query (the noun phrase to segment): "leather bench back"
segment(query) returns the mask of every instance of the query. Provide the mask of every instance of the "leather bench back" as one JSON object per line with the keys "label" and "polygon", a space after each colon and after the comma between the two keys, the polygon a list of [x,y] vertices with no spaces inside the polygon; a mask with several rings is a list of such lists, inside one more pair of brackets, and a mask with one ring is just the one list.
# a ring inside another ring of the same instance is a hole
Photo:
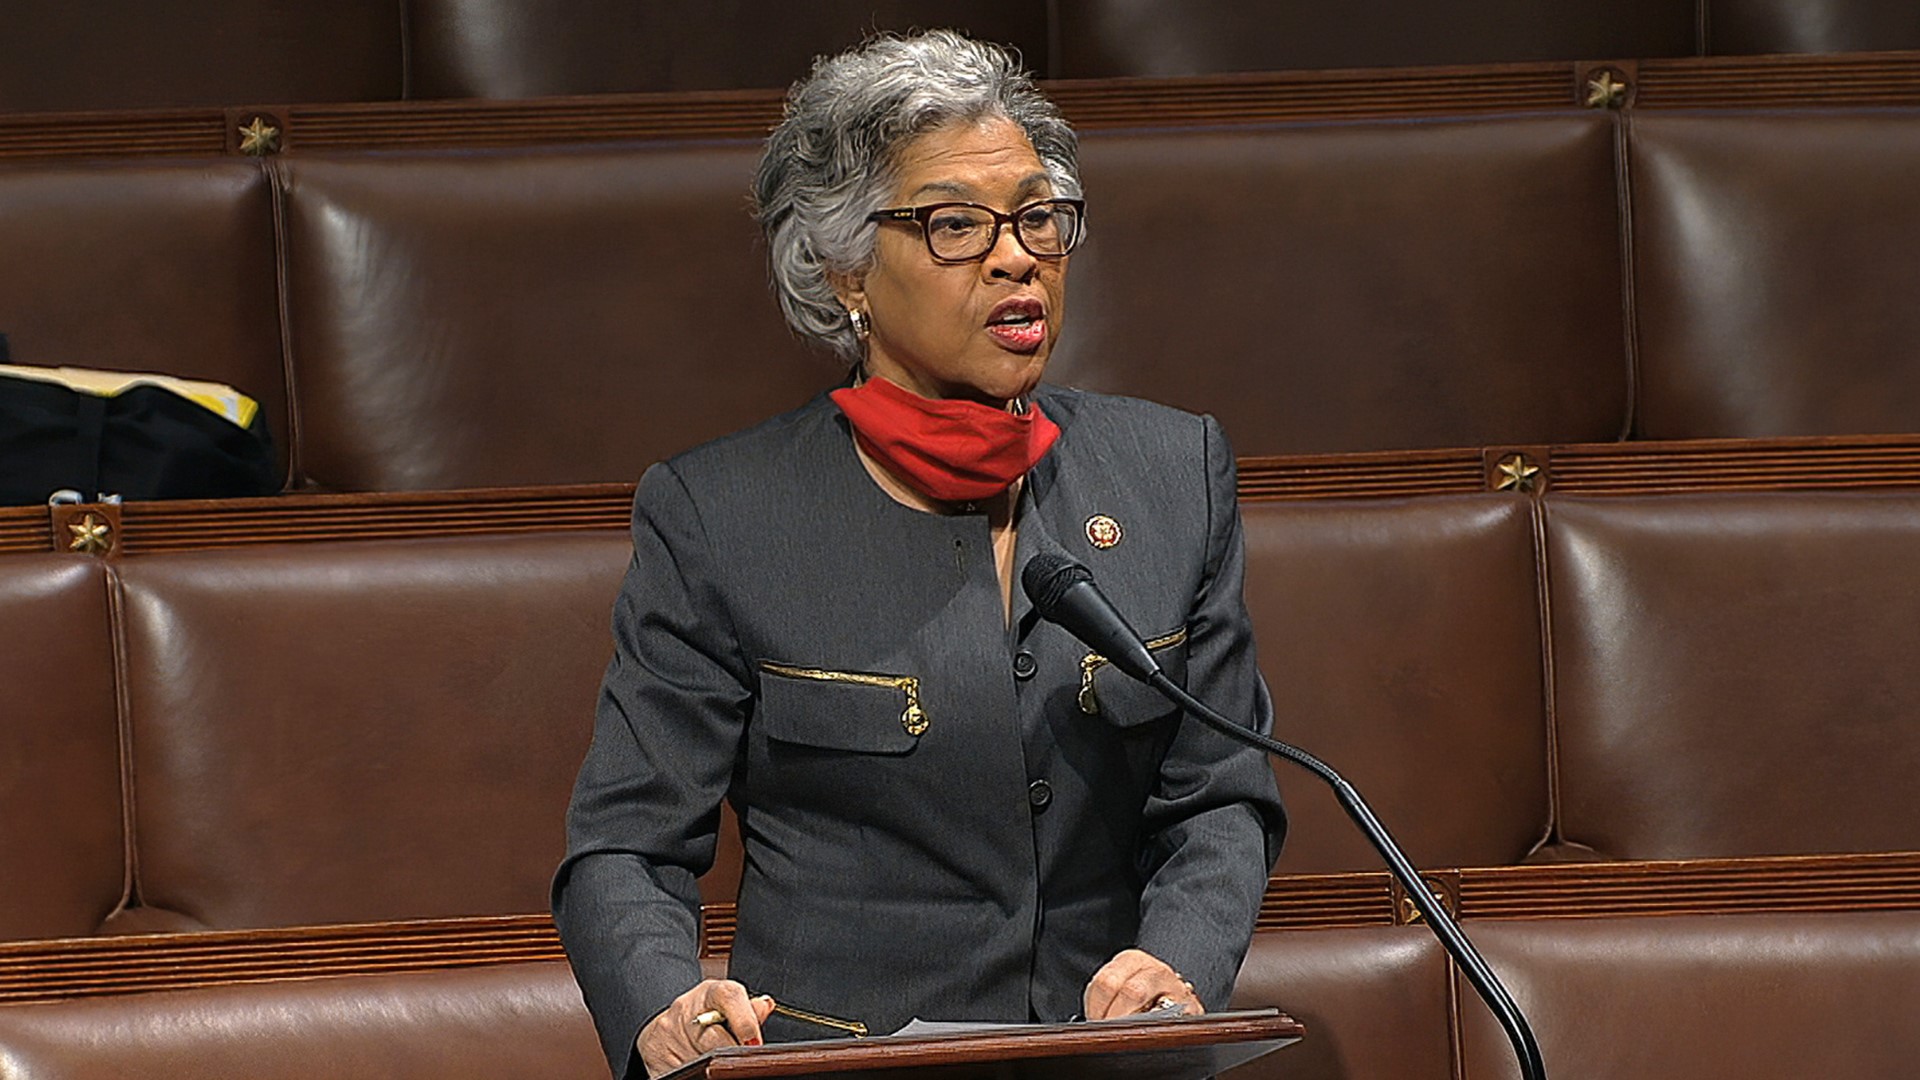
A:
{"label": "leather bench back", "polygon": [[915,27],[952,27],[1020,49],[1027,63],[1046,73],[1050,7],[1017,0],[816,0],[800,6],[773,0],[651,0],[643,4],[614,0],[414,0],[408,6],[411,97],[516,98],[552,94],[785,87],[808,72],[816,56],[846,49],[877,29],[905,31]]}
{"label": "leather bench back", "polygon": [[114,1080],[131,1076],[301,1078],[323,1075],[340,1080],[388,1080],[401,1076],[429,1080],[512,1080],[535,1076],[557,1080],[607,1080],[607,1064],[571,973],[563,961],[542,961],[387,974],[377,973],[111,996],[0,1008],[0,1058],[7,1062],[9,1080]]}
{"label": "leather bench back", "polygon": [[156,555],[122,563],[129,715],[142,924],[226,928],[543,911],[549,878],[564,849],[562,816],[590,734],[596,687],[609,654],[608,614],[630,551],[619,534],[549,534]]}
{"label": "leather bench back", "polygon": [[[1361,124],[1201,133],[1089,134],[1083,171],[1096,204],[1091,241],[1076,256],[1065,334],[1051,377],[1070,384],[1154,398],[1218,414],[1246,454],[1512,442],[1606,441],[1620,436],[1629,418],[1610,126],[1603,116],[1578,115],[1436,124]],[[797,404],[839,378],[837,363],[797,343],[781,322],[744,194],[759,148],[739,143],[448,154],[308,156],[284,160],[292,378],[299,394],[300,466],[310,483],[335,490],[385,490],[631,479],[653,460]],[[1568,250],[1608,251],[1605,259],[1566,259]]]}
{"label": "leather bench back", "polygon": [[765,255],[745,200],[759,146],[740,143],[599,150],[306,158],[286,162],[293,379],[300,392],[302,466],[313,483],[340,490],[401,490],[633,480],[656,459],[798,405],[840,377],[837,363],[803,349],[787,331],[767,285]]}
{"label": "leather bench back", "polygon": [[1920,601],[1920,495],[1800,494],[1547,500],[1547,548],[1562,833],[1611,857],[1637,859],[1920,849],[1920,806],[1910,796],[1920,763],[1920,669],[1912,661]]}
{"label": "leather bench back", "polygon": [[[1494,495],[1420,500],[1243,504],[1247,549],[1247,599],[1256,629],[1261,666],[1275,701],[1275,735],[1321,757],[1356,785],[1417,865],[1502,865],[1518,862],[1549,832],[1548,765],[1532,517],[1528,502]],[[1279,873],[1379,869],[1380,861],[1321,782],[1292,765],[1275,763],[1291,822]]]}
{"label": "leather bench back", "polygon": [[320,5],[299,0],[199,0],[162,4],[138,0],[94,0],[85,4],[10,4],[0,25],[0,111],[142,109],[277,102],[397,99],[405,85],[404,4],[389,0],[331,0]]}
{"label": "leather bench back", "polygon": [[[1920,109],[1865,113],[1636,114],[1624,128],[1601,111],[1451,120],[1090,131],[1083,143],[1092,235],[1075,260],[1064,336],[1050,376],[1070,384],[1149,397],[1219,415],[1244,455],[1413,448],[1920,430],[1920,377],[1912,363],[1920,224],[1905,182],[1920,151]],[[13,166],[0,170],[0,306],[16,363],[149,369],[231,383],[260,399],[299,487],[394,490],[634,479],[650,461],[800,403],[840,378],[838,363],[798,344],[780,320],[745,193],[759,147],[747,141],[445,152],[288,154],[268,166],[234,160]],[[1628,146],[1631,259],[1623,261],[1615,141]]]}
{"label": "leather bench back", "polygon": [[416,0],[343,0],[321,5],[288,0],[199,0],[161,5],[131,0],[96,0],[88,5],[15,4],[0,36],[0,111],[122,109],[277,102],[326,102],[783,87],[805,72],[814,56],[850,46],[875,29],[953,27],[1015,48],[1044,77],[1076,79],[1315,69],[1910,49],[1920,46],[1920,26],[1901,0],[1624,0],[1603,6],[1541,5],[1524,0],[1483,0],[1471,5],[1425,5],[1396,0],[1166,6],[1144,0],[1087,0],[1045,5],[1013,0],[817,0],[802,7],[776,0]]}
{"label": "leather bench back", "polygon": [[1236,1080],[1357,1080],[1368,1077],[1394,1077],[1403,1080],[1454,1080],[1448,959],[1426,927],[1369,927],[1255,934],[1229,1003],[1206,1003],[1213,1008],[1278,1008],[1304,1023],[1308,1036],[1283,1050],[1232,1070]]}
{"label": "leather bench back", "polygon": [[1641,391],[1636,435],[1655,439],[1920,432],[1920,370],[1914,345],[1920,334],[1920,207],[1911,195],[1920,169],[1920,109],[1870,111],[1639,115],[1633,121],[1629,162],[1634,213],[1634,263]]}
{"label": "leather bench back", "polygon": [[1583,114],[1452,122],[1327,124],[1205,132],[1091,133],[1082,140],[1083,173],[1089,196],[1089,239],[1073,258],[1065,330],[1048,377],[1070,384],[1149,398],[1218,415],[1242,455],[1617,439],[1626,428],[1628,404],[1611,128],[1605,117]]}
{"label": "leather bench back", "polygon": [[290,415],[282,359],[273,190],[267,174],[253,162],[230,160],[0,167],[0,332],[8,333],[13,364],[152,372],[230,384],[259,401],[284,466],[289,444]]}
{"label": "leather bench back", "polygon": [[[1526,860],[1549,835],[1615,858],[1698,858],[1915,849],[1920,833],[1905,783],[1920,770],[1920,682],[1906,658],[1919,610],[1920,495],[1777,495],[1529,499],[1499,496],[1245,504],[1249,601],[1281,736],[1325,758],[1359,786],[1420,866],[1504,866]],[[11,828],[0,835],[8,864],[26,868],[0,908],[0,935],[23,936],[206,926],[220,928],[541,911],[607,651],[607,615],[629,552],[623,534],[550,534],[317,544],[142,555],[113,562],[21,555],[0,562],[0,660],[11,697],[0,786]],[[1294,817],[1282,874],[1376,869],[1378,862],[1316,780],[1283,765],[1278,771]],[[709,900],[729,899],[740,853],[729,835],[702,889]],[[113,914],[124,891],[123,811],[131,814],[138,879],[133,908]],[[131,811],[122,807],[122,739],[131,764]]]}
{"label": "leather bench back", "polygon": [[1585,57],[1656,57],[1695,54],[1695,5],[1659,0],[1623,0],[1601,9],[1569,5],[1540,6],[1523,0],[1484,0],[1468,5],[1424,5],[1395,0],[1350,0],[1337,4],[1284,0],[1255,4],[1166,5],[1144,0],[1080,0],[1052,7],[1056,46],[1055,77],[1072,78],[1154,75],[1167,76],[1309,68],[1342,68],[1481,63]]}
{"label": "leather bench back", "polygon": [[1871,52],[1920,48],[1920,24],[1910,7],[1897,0],[1699,0],[1703,34],[1700,52],[1705,55],[1738,54]]}
{"label": "leather bench back", "polygon": [[33,555],[0,557],[0,737],[0,869],[7,883],[0,891],[0,939],[75,936],[91,933],[120,902],[126,881],[121,792],[121,755],[107,577],[101,562],[86,556]]}
{"label": "leather bench back", "polygon": [[[1887,1077],[1907,1075],[1920,1051],[1920,1026],[1912,1022],[1915,1001],[1920,1001],[1920,912],[1891,911],[1866,913],[1675,916],[1648,918],[1481,921],[1467,927],[1485,958],[1495,968],[1535,1028],[1549,1076],[1583,1080],[1684,1080],[1695,1077]],[[1463,980],[1457,980],[1462,1080],[1496,1080],[1519,1076],[1511,1048],[1492,1016]]]}

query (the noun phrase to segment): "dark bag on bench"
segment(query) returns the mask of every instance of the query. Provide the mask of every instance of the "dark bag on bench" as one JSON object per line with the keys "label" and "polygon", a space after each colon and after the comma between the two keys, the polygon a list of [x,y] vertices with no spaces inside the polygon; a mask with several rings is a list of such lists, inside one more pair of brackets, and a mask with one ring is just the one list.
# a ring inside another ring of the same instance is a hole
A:
{"label": "dark bag on bench", "polygon": [[62,383],[60,374],[46,369],[14,369],[14,373],[0,372],[0,504],[43,504],[56,491],[73,490],[89,501],[101,495],[117,495],[128,500],[222,497],[273,494],[280,486],[276,456],[261,411],[248,399],[234,393],[231,417],[166,385],[136,381],[108,392]]}

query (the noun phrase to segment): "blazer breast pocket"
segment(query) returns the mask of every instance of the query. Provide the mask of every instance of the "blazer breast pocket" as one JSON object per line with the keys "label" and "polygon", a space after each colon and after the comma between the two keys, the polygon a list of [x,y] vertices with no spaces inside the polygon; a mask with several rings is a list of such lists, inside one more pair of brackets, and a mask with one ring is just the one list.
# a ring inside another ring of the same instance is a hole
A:
{"label": "blazer breast pocket", "polygon": [[933,721],[921,705],[919,679],[912,675],[845,671],[767,661],[760,662],[760,694],[755,721],[769,740],[819,749],[876,754],[905,754],[914,749]]}
{"label": "blazer breast pocket", "polygon": [[[1079,707],[1083,713],[1103,718],[1111,725],[1122,728],[1136,727],[1167,716],[1177,711],[1176,707],[1157,691],[1117,669],[1101,655],[1089,653],[1081,660],[1081,683],[1078,695]],[[1185,686],[1187,651],[1187,630],[1182,628],[1150,639],[1145,643],[1168,678],[1178,685]]]}

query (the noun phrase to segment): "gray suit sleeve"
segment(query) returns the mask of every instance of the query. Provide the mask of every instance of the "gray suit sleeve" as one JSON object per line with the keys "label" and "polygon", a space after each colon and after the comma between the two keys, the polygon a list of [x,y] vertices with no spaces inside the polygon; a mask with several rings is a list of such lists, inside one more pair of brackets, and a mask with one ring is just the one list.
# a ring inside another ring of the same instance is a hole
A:
{"label": "gray suit sleeve", "polygon": [[[1270,872],[1284,839],[1286,820],[1271,767],[1263,754],[1230,741],[1191,718],[1185,719],[1166,756],[1146,812],[1148,880],[1143,891],[1138,946],[1170,964],[1192,982],[1203,1004],[1211,1010],[1225,1006],[1246,952]],[[1202,422],[1209,502],[1208,548],[1201,584],[1188,620],[1187,688],[1225,715],[1265,733],[1271,729],[1272,704],[1257,666],[1251,627],[1243,596],[1245,561],[1233,454],[1219,425],[1208,416]]]}
{"label": "gray suit sleeve", "polygon": [[718,592],[714,566],[693,500],[669,465],[651,467],[638,486],[633,519],[634,555],[613,612],[614,650],[598,701],[594,737],[575,787],[567,818],[568,851],[552,886],[553,915],[615,1077],[645,1076],[633,1048],[644,1024],[702,978],[697,958],[699,895],[695,879],[713,864],[722,801],[735,761],[748,699],[744,668]]}

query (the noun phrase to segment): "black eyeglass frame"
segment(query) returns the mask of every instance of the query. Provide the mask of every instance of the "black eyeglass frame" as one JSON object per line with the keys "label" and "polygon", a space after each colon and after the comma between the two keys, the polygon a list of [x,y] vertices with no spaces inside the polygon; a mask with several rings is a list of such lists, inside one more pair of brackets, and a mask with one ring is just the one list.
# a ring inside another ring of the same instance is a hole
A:
{"label": "black eyeglass frame", "polygon": [[[878,222],[914,222],[919,225],[929,256],[939,263],[957,265],[982,261],[997,247],[1002,228],[1010,226],[1016,241],[1022,249],[1035,258],[1049,260],[1064,258],[1077,248],[1085,232],[1085,199],[1056,197],[1031,201],[1005,214],[986,206],[969,202],[940,202],[920,206],[880,209],[868,215],[866,220]],[[932,216],[941,211],[954,208],[965,208],[981,211],[991,216],[993,227],[988,243],[978,255],[964,258],[949,258],[935,252],[930,223]],[[1055,204],[1064,205],[1073,209],[1076,221],[1073,234],[1063,251],[1056,253],[1037,253],[1026,241],[1019,223],[1020,215],[1036,207]]]}

